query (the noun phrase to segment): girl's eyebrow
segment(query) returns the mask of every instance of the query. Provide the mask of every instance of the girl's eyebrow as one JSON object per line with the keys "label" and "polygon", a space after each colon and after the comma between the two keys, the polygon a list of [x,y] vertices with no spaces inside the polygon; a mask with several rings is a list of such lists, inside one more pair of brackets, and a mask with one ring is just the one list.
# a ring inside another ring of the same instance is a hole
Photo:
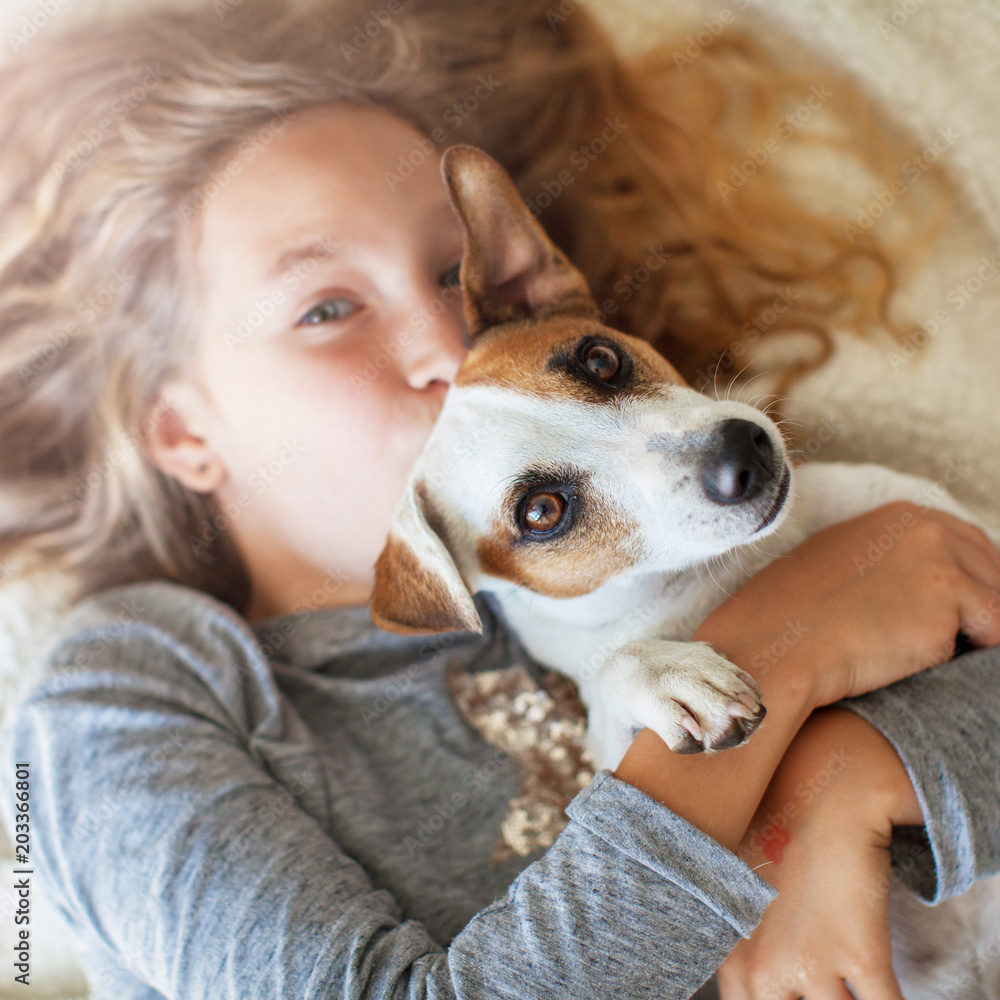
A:
{"label": "girl's eyebrow", "polygon": [[274,265],[267,275],[265,281],[271,283],[298,264],[310,259],[323,260],[333,257],[339,252],[339,245],[325,236],[288,249],[279,256]]}

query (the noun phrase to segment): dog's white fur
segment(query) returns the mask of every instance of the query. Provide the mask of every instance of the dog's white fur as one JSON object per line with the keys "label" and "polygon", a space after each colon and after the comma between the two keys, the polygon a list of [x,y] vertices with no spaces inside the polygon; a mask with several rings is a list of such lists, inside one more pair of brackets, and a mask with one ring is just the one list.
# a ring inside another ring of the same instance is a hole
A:
{"label": "dog's white fur", "polygon": [[[793,469],[777,427],[765,414],[742,403],[707,399],[669,376],[660,386],[610,407],[517,381],[523,371],[508,378],[456,380],[396,512],[390,537],[377,568],[373,615],[380,625],[406,630],[474,629],[480,624],[470,597],[479,590],[495,593],[509,622],[532,657],[576,679],[588,712],[588,744],[599,766],[614,768],[639,726],[649,726],[678,750],[749,737],[759,718],[754,680],[705,645],[686,642],[700,621],[745,580],[814,532],[893,500],[908,500],[977,523],[938,483],[878,466],[818,462]],[[599,326],[581,278],[534,223],[503,170],[481,151],[453,146],[441,166],[466,242],[462,273],[472,345],[493,327],[517,330],[524,322],[542,324],[556,315],[578,317],[578,336],[596,336],[626,349],[631,339]],[[511,524],[509,484],[529,469],[585,469],[584,503],[596,498],[627,530],[628,561],[610,574],[596,564],[592,583],[571,596],[556,595],[483,570],[481,542],[485,538],[504,548],[497,525]],[[1000,917],[1000,876],[978,883],[971,893],[930,910],[908,893],[893,893],[892,916],[896,970],[908,1000],[923,1000],[959,986],[963,997],[998,997],[1000,978],[996,941]],[[767,433],[774,456],[774,480],[746,502],[721,504],[705,495],[698,450],[716,441],[723,421],[750,420]],[[887,518],[886,528],[862,558],[876,560],[907,524]],[[957,985],[954,969],[977,970]]]}
{"label": "dog's white fur", "polygon": [[[766,415],[742,403],[715,401],[673,384],[660,396],[642,399],[616,413],[614,420],[597,419],[588,404],[519,396],[499,387],[454,387],[414,474],[425,484],[452,537],[470,541],[486,533],[498,515],[499,486],[523,470],[547,464],[580,466],[590,473],[590,488],[638,525],[633,566],[588,593],[572,598],[549,597],[481,571],[473,544],[455,545],[450,553],[470,592],[492,591],[525,648],[538,661],[575,679],[588,710],[588,745],[599,767],[615,768],[639,727],[650,726],[671,746],[678,740],[682,701],[706,731],[728,727],[727,706],[737,695],[753,693],[739,671],[705,645],[685,642],[708,613],[761,568],[822,528],[894,500],[908,500],[975,521],[949,494],[927,480],[874,465],[814,463],[791,470],[778,428]],[[726,419],[749,419],[767,431],[792,484],[777,519],[755,531],[764,502],[723,507],[707,498],[699,487],[697,443],[684,450],[678,442],[708,440]],[[500,425],[504,430],[486,438],[464,458],[462,475],[436,476],[433,471],[452,463],[472,429]],[[679,444],[670,458],[649,443],[659,435]],[[887,516],[886,538],[907,529]],[[873,558],[882,556],[875,537]]]}

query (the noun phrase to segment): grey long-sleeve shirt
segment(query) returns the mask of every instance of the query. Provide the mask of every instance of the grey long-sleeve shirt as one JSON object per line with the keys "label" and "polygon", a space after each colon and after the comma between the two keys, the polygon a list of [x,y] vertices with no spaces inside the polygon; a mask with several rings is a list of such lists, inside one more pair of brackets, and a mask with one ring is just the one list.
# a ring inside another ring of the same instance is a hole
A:
{"label": "grey long-sleeve shirt", "polygon": [[[602,770],[568,805],[568,823],[551,848],[494,865],[490,859],[509,800],[519,792],[520,769],[463,720],[447,691],[446,670],[454,663],[471,672],[509,665],[525,655],[486,597],[476,598],[485,627],[483,636],[392,636],[373,627],[366,607],[331,609],[273,619],[254,628],[218,601],[175,584],[153,583],[108,590],[75,610],[69,635],[50,653],[43,680],[24,701],[3,739],[2,806],[9,824],[16,760],[30,768],[31,862],[74,929],[95,998],[335,998],[687,998],[713,973],[741,935],[750,935],[775,892],[727,849],[640,791]],[[983,698],[984,685],[997,689],[995,650],[967,656],[852,704],[899,748],[924,805],[930,849],[902,869],[909,884],[935,900],[963,891],[973,879],[1000,869],[1000,840],[994,820],[1000,785],[990,733],[1000,727],[1000,696]]]}

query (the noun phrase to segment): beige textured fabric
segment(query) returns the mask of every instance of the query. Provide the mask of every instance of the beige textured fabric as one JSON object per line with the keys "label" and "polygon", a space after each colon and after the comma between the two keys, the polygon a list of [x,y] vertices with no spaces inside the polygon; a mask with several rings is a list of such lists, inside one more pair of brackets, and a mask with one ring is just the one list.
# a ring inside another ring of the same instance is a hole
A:
{"label": "beige textured fabric", "polygon": [[[912,132],[918,152],[938,141],[941,161],[952,173],[960,187],[960,203],[925,269],[897,296],[898,316],[921,324],[928,333],[925,350],[914,355],[911,347],[861,341],[846,331],[835,335],[837,351],[823,369],[795,386],[785,412],[801,421],[812,459],[877,462],[941,482],[988,523],[1000,526],[1000,451],[995,444],[1000,423],[1000,197],[1000,102],[995,83],[1000,44],[1000,3],[953,0],[946,4],[915,0],[731,0],[727,2],[603,0],[598,11],[627,46],[640,46],[658,30],[662,10],[667,10],[682,34],[717,29],[726,10],[728,25],[754,30],[783,53],[811,45],[830,63],[850,71],[876,102]],[[861,180],[851,206],[862,212],[882,192]],[[783,358],[796,352],[793,337],[784,345],[774,342],[761,357]],[[752,385],[753,394],[767,390],[762,379]]]}
{"label": "beige textured fabric", "polygon": [[[873,97],[913,131],[919,148],[931,144],[943,128],[957,135],[941,155],[962,187],[962,201],[930,264],[900,299],[902,312],[933,331],[925,353],[907,360],[894,345],[861,343],[845,333],[837,337],[838,352],[826,367],[799,385],[788,408],[815,443],[812,457],[830,460],[875,461],[940,480],[985,519],[1000,526],[1000,412],[997,389],[1000,384],[1000,197],[1000,99],[997,95],[995,69],[1000,49],[1000,2],[949,0],[948,4],[924,0],[730,0],[578,0],[606,20],[624,48],[641,47],[664,31],[698,32],[727,10],[727,24],[759,30],[784,50],[799,38],[857,76]],[[0,566],[0,708],[7,711],[43,645],[54,631],[60,597],[57,582],[4,584],[4,568]],[[0,997],[63,998],[82,996],[85,988],[67,945],[65,928],[45,904],[36,882],[34,894],[32,985],[29,989],[0,980]],[[122,0],[3,0],[0,10],[0,58],[32,35],[96,11],[115,11],[143,2]],[[0,880],[0,953],[11,954],[13,936],[11,878]],[[552,10],[571,16],[576,0],[553,0]],[[878,193],[862,187],[857,195],[859,211]],[[10,872],[10,853],[4,843],[0,866]]]}

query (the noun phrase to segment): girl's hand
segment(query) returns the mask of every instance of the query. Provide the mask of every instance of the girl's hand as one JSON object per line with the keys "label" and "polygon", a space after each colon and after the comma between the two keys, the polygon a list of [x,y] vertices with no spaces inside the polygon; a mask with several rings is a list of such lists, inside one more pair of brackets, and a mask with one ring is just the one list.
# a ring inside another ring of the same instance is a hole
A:
{"label": "girl's hand", "polygon": [[780,766],[737,853],[780,891],[750,940],[741,940],[718,972],[721,1000],[851,1000],[844,983],[848,980],[860,1000],[903,1000],[891,966],[891,947],[888,921],[890,876],[889,846],[892,825],[924,822],[906,771],[892,746],[864,720],[843,708],[818,711],[803,727]]}
{"label": "girl's hand", "polygon": [[946,513],[898,501],[824,529],[760,571],[708,617],[693,638],[705,638],[725,655],[738,651],[753,674],[757,680],[792,649],[797,662],[815,666],[809,678],[815,706],[871,691],[952,658],[959,629],[978,647],[1000,643],[1000,554],[981,530]]}
{"label": "girl's hand", "polygon": [[[763,569],[708,615],[691,638],[705,642],[756,678],[769,714],[750,740],[738,747],[714,754],[680,755],[671,753],[655,733],[645,728],[637,735],[614,772],[732,850],[738,847],[789,745],[814,708],[878,688],[950,659],[960,628],[977,645],[1000,643],[1000,555],[981,531],[949,515],[897,502],[824,529]],[[894,544],[884,547],[878,543],[887,531]],[[870,559],[871,545],[882,556]]]}

